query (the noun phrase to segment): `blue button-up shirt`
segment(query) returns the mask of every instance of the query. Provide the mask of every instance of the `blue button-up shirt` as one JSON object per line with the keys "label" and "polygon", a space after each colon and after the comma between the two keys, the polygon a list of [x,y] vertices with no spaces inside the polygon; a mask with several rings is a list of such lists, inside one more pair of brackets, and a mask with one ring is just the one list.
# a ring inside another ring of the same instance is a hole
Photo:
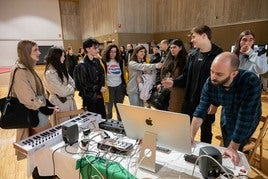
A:
{"label": "blue button-up shirt", "polygon": [[194,113],[193,116],[201,118],[204,120],[208,109],[211,103],[217,106],[222,105],[221,120],[221,126],[225,126],[227,133],[227,139],[235,142],[241,144],[248,140],[248,139],[255,130],[259,122],[261,114],[261,90],[259,78],[253,73],[245,70],[239,70],[238,76],[237,74],[231,84],[229,89],[227,90],[222,86],[216,86],[211,83],[211,79],[208,78],[203,88],[199,104]]}

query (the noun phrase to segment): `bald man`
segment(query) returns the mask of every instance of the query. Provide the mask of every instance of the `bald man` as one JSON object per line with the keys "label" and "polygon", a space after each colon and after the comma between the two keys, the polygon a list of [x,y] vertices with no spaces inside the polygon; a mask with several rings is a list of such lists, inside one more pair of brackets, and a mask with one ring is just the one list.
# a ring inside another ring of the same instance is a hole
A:
{"label": "bald man", "polygon": [[254,73],[244,70],[238,70],[239,64],[239,60],[237,56],[229,52],[224,52],[215,57],[214,61],[212,62],[210,75],[203,87],[200,102],[195,111],[191,126],[191,138],[192,142],[206,115],[210,104],[217,106],[221,105],[222,107],[220,123],[221,123],[221,129],[225,147],[227,147],[223,154],[232,158],[233,164],[238,165],[240,161],[240,158],[238,154],[238,150],[242,150],[244,146],[257,127],[261,114],[261,90],[259,78]]}
{"label": "bald man", "polygon": [[169,40],[165,39],[161,41],[159,45],[160,45],[160,49],[161,55],[160,53],[161,57],[161,61],[164,61],[166,58],[166,56],[169,51]]}

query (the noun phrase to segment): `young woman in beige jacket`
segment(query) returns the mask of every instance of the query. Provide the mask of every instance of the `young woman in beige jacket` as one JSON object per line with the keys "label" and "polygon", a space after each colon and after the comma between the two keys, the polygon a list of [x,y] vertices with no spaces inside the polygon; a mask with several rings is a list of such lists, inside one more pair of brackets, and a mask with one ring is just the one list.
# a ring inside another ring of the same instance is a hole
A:
{"label": "young woman in beige jacket", "polygon": [[[53,47],[49,49],[48,53],[45,58],[46,62],[46,66],[44,74],[44,84],[49,94],[49,101],[53,104],[58,106],[60,112],[68,111],[72,110],[76,110],[77,108],[74,98],[75,86],[74,80],[72,78],[68,73],[65,64],[65,53],[63,49],[57,47]],[[65,122],[63,121],[70,119],[68,118],[64,118],[59,120],[61,121],[59,122]]]}
{"label": "young woman in beige jacket", "polygon": [[[45,91],[41,80],[36,72],[34,68],[36,63],[39,59],[40,53],[38,46],[35,42],[27,40],[23,40],[18,43],[17,47],[18,59],[12,70],[10,81],[13,76],[16,68],[17,69],[15,75],[12,89],[11,94],[13,97],[17,97],[21,103],[25,105],[28,109],[38,110],[39,124],[33,128],[17,129],[16,141],[19,141],[32,135],[47,129],[51,127],[50,122],[48,116],[52,114],[53,112],[58,110],[58,107],[51,104],[46,98]],[[17,159],[21,159],[21,155],[20,154]]]}

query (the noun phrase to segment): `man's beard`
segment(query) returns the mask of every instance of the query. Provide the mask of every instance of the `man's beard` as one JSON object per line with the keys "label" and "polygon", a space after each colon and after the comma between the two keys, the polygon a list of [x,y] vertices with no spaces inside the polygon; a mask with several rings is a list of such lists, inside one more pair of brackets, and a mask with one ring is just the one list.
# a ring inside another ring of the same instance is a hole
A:
{"label": "man's beard", "polygon": [[223,80],[220,81],[216,80],[211,80],[212,84],[216,86],[225,86],[225,84],[229,81],[231,77],[229,76]]}

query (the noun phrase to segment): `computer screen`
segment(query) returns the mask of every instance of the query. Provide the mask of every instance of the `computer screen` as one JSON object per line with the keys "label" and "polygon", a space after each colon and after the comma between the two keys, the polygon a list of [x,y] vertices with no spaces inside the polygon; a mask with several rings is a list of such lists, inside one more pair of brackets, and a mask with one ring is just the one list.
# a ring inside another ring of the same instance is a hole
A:
{"label": "computer screen", "polygon": [[190,125],[190,117],[185,114],[171,112],[158,110],[147,108],[122,104],[117,103],[118,108],[126,134],[129,138],[136,139],[143,139],[145,132],[153,133],[157,135],[156,141],[158,146],[184,153],[191,153]]}

